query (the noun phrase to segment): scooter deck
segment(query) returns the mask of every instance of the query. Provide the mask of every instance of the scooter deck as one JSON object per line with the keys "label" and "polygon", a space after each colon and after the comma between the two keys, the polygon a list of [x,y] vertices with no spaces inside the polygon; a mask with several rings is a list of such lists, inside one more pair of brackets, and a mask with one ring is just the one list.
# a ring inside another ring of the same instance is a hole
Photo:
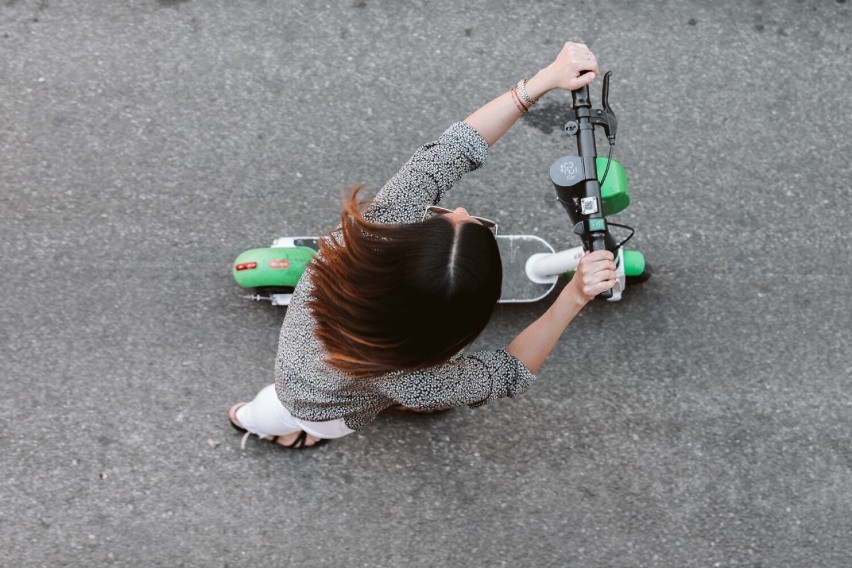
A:
{"label": "scooter deck", "polygon": [[542,253],[553,253],[554,249],[545,241],[537,236],[529,235],[498,235],[496,238],[500,252],[503,269],[503,279],[500,303],[512,303],[533,302],[544,298],[553,290],[556,284],[556,279],[547,283],[534,283],[526,274],[526,263],[532,255]]}
{"label": "scooter deck", "polygon": [[[503,279],[500,303],[511,303],[534,302],[547,296],[555,288],[556,281],[541,283],[532,282],[526,273],[526,264],[529,258],[535,254],[544,253],[553,253],[554,249],[545,240],[533,235],[500,235],[496,237],[503,267]],[[272,248],[305,247],[318,250],[318,237],[283,237],[278,239],[273,243]]]}

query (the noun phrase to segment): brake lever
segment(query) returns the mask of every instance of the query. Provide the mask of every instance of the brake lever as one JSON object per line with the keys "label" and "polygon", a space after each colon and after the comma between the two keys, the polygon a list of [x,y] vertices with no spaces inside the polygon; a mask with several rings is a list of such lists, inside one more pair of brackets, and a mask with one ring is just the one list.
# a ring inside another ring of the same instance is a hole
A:
{"label": "brake lever", "polygon": [[602,93],[602,103],[604,110],[608,113],[612,113],[611,107],[610,107],[608,102],[609,94],[610,76],[611,78],[612,71],[607,71],[604,76],[603,82]]}
{"label": "brake lever", "polygon": [[615,114],[609,104],[609,96],[610,78],[612,74],[612,71],[607,71],[604,76],[601,99],[603,108],[603,112],[606,116],[601,125],[603,126],[610,144],[614,144],[617,132],[617,119]]}

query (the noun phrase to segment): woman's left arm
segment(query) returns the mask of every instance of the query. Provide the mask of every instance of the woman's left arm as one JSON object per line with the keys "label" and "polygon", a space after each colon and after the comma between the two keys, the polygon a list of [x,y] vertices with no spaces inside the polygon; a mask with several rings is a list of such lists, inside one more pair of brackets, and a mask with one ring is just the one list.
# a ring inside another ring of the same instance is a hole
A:
{"label": "woman's left arm", "polygon": [[[567,42],[553,62],[526,81],[526,94],[530,99],[535,101],[554,89],[575,90],[591,83],[599,72],[595,57],[585,44]],[[519,105],[530,106],[523,99],[519,100],[509,91],[487,103],[466,118],[464,122],[476,129],[490,146],[502,137],[526,111],[522,110]]]}
{"label": "woman's left arm", "polygon": [[616,269],[613,253],[609,251],[594,251],[586,254],[581,260],[577,271],[548,310],[534,322],[526,328],[507,346],[506,351],[523,363],[531,373],[537,373],[543,363],[568,325],[586,304],[603,291],[611,289],[616,283]]}

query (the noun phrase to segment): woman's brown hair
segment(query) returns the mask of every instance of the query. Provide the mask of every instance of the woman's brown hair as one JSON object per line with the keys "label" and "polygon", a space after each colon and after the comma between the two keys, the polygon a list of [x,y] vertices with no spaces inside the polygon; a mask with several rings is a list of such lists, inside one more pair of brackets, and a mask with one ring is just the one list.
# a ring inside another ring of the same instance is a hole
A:
{"label": "woman's brown hair", "polygon": [[320,250],[310,268],[314,289],[308,304],[317,323],[315,334],[327,352],[326,364],[359,379],[392,371],[419,369],[446,362],[475,339],[485,327],[500,296],[502,280],[502,268],[497,243],[489,229],[476,222],[457,223],[438,217],[411,224],[375,224],[364,219],[357,196],[361,187],[352,188],[344,207],[339,233],[321,239]]}

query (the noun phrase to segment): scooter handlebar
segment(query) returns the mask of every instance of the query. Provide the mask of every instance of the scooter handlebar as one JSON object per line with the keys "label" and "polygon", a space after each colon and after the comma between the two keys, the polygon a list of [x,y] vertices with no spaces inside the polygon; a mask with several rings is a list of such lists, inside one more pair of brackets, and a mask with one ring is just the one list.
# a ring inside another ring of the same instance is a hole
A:
{"label": "scooter handlebar", "polygon": [[[606,243],[606,237],[605,233],[593,233],[590,237],[590,249],[592,252],[602,250],[607,250]],[[611,289],[609,289],[598,295],[605,299],[611,298],[613,293]]]}

